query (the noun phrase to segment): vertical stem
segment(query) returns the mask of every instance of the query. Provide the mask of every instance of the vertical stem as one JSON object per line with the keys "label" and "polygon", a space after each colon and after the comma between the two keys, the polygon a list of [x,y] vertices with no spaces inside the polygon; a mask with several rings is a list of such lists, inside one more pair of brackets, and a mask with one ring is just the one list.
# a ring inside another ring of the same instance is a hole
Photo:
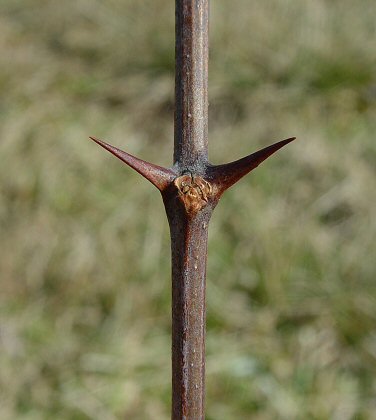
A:
{"label": "vertical stem", "polygon": [[208,86],[208,22],[209,0],[176,0],[176,68],[175,91],[176,98],[175,113],[175,130],[174,163],[178,163],[188,170],[193,170],[197,163],[201,165],[208,161],[208,101],[207,96]]}
{"label": "vertical stem", "polygon": [[[208,225],[212,209],[210,206],[192,214],[174,198],[174,193],[164,195],[166,209],[170,225],[172,258],[172,420],[204,420],[205,390],[205,293]],[[180,175],[189,172],[193,175],[203,174],[208,160],[208,22],[209,0],[176,0],[176,55],[175,100],[174,164]]]}
{"label": "vertical stem", "polygon": [[208,24],[209,0],[176,0],[176,54],[174,160],[174,167],[169,169],[162,168],[137,158],[98,139],[90,137],[96,142],[133,168],[157,187],[162,194],[170,226],[172,257],[172,420],[203,420],[205,405],[205,296],[208,226],[211,214],[223,192],[276,151],[293,140],[293,138],[282,141],[244,158],[229,164],[213,166],[208,163]]}
{"label": "vertical stem", "polygon": [[206,271],[208,226],[211,213],[211,209],[204,210],[190,217],[185,212],[173,207],[166,206],[171,230],[172,270],[172,420],[199,420],[204,419],[205,400],[205,326],[206,322],[205,301]]}

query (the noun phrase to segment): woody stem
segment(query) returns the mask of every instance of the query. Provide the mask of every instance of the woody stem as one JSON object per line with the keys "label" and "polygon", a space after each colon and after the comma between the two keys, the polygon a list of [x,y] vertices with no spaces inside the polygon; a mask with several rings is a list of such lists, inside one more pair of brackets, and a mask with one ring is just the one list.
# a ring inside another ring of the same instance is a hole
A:
{"label": "woody stem", "polygon": [[174,154],[174,163],[178,163],[188,170],[194,171],[195,165],[199,166],[208,160],[208,22],[209,0],[176,0],[176,58],[175,67],[176,71],[175,82],[175,131]]}

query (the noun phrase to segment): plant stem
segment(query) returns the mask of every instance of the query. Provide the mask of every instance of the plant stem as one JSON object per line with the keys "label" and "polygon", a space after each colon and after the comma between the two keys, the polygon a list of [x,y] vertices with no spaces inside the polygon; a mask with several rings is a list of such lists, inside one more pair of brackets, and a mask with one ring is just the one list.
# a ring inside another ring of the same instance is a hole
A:
{"label": "plant stem", "polygon": [[274,144],[237,161],[221,165],[211,165],[208,161],[208,18],[209,0],[176,0],[176,53],[174,163],[173,168],[163,168],[140,159],[102,141],[93,137],[90,138],[133,168],[158,188],[162,195],[170,227],[172,262],[172,420],[203,420],[205,416],[205,292],[208,228],[211,215],[223,192],[256,167],[267,158],[294,139],[290,138]]}
{"label": "plant stem", "polygon": [[176,101],[175,108],[175,131],[174,154],[174,163],[178,163],[187,170],[193,170],[198,161],[202,163],[208,161],[208,24],[209,0],[176,0],[175,6],[176,16],[176,59],[175,92]]}
{"label": "plant stem", "polygon": [[205,321],[206,317],[205,308],[206,266],[207,252],[208,225],[211,213],[210,209],[198,213],[189,218],[184,211],[177,211],[172,206],[166,205],[169,220],[171,236],[172,268],[172,419],[204,419],[205,391]]}
{"label": "plant stem", "polygon": [[[172,419],[203,419],[205,408],[205,295],[208,225],[212,210],[209,206],[205,210],[190,215],[181,204],[177,212],[176,200],[166,199],[165,204],[170,227],[172,260]],[[202,175],[208,159],[208,18],[209,4],[208,0],[176,0],[176,32],[175,119],[174,164],[180,174]]]}

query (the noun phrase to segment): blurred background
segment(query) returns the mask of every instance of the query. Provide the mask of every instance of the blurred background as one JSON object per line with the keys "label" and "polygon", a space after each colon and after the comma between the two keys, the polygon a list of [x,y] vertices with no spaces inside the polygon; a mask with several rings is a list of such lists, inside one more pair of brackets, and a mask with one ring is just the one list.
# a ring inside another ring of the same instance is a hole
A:
{"label": "blurred background", "polygon": [[[165,167],[172,164],[174,87],[174,2],[165,0],[0,0],[0,288],[0,419],[143,419],[164,420],[170,418],[170,272],[168,227],[160,195],[149,183],[87,139],[93,134],[131,153]],[[207,303],[207,420],[266,419],[366,420],[376,418],[376,220],[375,216],[376,194],[376,10],[374,0],[265,0],[261,2],[216,0],[211,2],[210,55],[210,158],[213,163],[228,162],[291,135],[299,138],[226,193],[216,210],[210,227]]]}

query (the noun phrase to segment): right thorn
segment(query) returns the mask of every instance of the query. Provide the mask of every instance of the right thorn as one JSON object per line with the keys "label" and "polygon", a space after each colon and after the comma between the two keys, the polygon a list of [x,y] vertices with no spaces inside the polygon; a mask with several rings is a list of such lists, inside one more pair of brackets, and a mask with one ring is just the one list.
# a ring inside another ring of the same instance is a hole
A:
{"label": "right thorn", "polygon": [[254,169],[261,163],[277,151],[294,140],[296,139],[296,137],[292,137],[273,144],[245,157],[233,162],[221,165],[216,165],[209,168],[208,172],[208,177],[215,186],[216,185],[218,197],[220,197],[224,191],[233,185],[240,179]]}

